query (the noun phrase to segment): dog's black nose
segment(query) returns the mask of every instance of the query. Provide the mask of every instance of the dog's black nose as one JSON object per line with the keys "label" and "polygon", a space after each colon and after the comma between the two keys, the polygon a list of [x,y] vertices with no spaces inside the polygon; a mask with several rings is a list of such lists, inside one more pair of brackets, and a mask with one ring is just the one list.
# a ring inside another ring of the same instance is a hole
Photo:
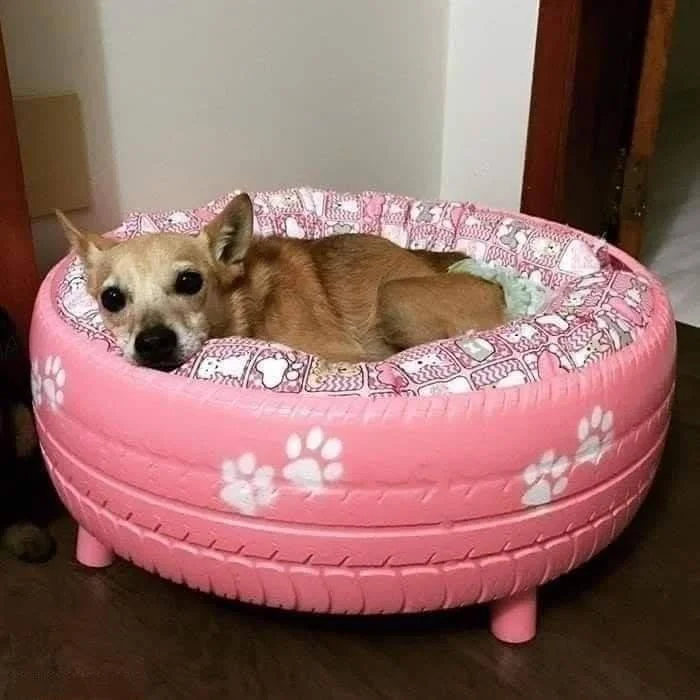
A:
{"label": "dog's black nose", "polygon": [[143,330],[136,337],[134,347],[140,361],[144,364],[153,366],[164,365],[173,365],[175,360],[175,353],[177,346],[177,336],[175,332],[166,326],[161,324]]}

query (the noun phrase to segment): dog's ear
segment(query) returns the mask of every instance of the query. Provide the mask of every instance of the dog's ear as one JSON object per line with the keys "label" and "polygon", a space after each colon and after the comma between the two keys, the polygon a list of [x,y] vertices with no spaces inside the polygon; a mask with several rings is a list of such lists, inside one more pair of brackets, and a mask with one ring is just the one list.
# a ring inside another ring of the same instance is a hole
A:
{"label": "dog's ear", "polygon": [[204,232],[208,239],[214,259],[227,265],[242,263],[247,253],[253,233],[253,207],[249,194],[241,193],[233,198],[226,206],[221,213],[204,227]]}
{"label": "dog's ear", "polygon": [[55,210],[55,214],[64,231],[73,251],[75,251],[85,264],[89,264],[93,262],[100,253],[116,245],[117,241],[106,238],[98,234],[81,231],[72,223],[64,213],[59,210]]}

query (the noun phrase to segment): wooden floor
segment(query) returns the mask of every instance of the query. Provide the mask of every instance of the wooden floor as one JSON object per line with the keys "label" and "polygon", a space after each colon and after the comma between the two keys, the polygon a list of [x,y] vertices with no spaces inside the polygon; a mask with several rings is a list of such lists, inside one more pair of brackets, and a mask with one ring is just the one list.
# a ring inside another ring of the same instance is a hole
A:
{"label": "wooden floor", "polygon": [[52,562],[37,567],[0,559],[0,697],[8,700],[81,699],[185,699],[212,698],[310,700],[446,698],[558,698],[590,700],[616,698],[689,700],[700,697],[700,459],[700,330],[680,325],[678,387],[672,428],[659,479],[638,517],[617,542],[588,565],[543,590],[540,630],[535,642],[521,648],[497,643],[488,633],[485,610],[474,609],[408,618],[348,619],[294,615],[225,602],[164,581],[120,561],[108,570],[88,571],[72,562],[74,527],[67,519],[56,524],[60,552]]}

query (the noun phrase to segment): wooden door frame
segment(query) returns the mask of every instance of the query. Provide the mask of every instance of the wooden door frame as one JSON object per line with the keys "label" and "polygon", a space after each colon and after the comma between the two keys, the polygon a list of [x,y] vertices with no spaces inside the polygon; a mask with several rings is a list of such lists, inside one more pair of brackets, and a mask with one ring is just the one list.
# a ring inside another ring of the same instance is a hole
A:
{"label": "wooden door frame", "polygon": [[525,213],[557,221],[565,221],[564,183],[566,171],[568,132],[573,101],[573,89],[581,22],[581,7],[584,0],[540,0],[530,111],[522,192],[521,209]]}
{"label": "wooden door frame", "polygon": [[633,127],[621,198],[621,213],[617,245],[637,259],[642,250],[644,227],[647,208],[650,164],[654,154],[662,107],[662,97],[666,79],[677,0],[652,0],[648,25]]}
{"label": "wooden door frame", "polygon": [[4,44],[0,27],[0,305],[5,306],[26,339],[28,335],[34,301],[39,285],[39,276],[34,253],[30,216],[27,202],[8,71],[5,58]]}
{"label": "wooden door frame", "polygon": [[[576,97],[574,93],[578,51],[582,41],[582,12],[587,0],[540,0],[531,102],[521,203],[522,212],[567,223],[567,208],[565,187],[569,157],[571,116]],[[626,149],[628,155],[620,188],[618,245],[636,257],[641,249],[646,203],[649,161],[653,153],[659,122],[676,0],[650,0],[641,62],[633,124]]]}

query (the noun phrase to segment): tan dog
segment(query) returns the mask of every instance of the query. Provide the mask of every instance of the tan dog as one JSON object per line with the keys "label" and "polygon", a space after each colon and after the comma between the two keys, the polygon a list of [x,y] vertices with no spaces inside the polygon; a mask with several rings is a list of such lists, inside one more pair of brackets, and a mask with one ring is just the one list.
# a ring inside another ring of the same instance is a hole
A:
{"label": "tan dog", "polygon": [[346,233],[316,240],[253,237],[253,208],[248,194],[240,194],[196,236],[158,233],[119,243],[99,235],[79,231],[62,213],[56,212],[73,247],[86,265],[89,292],[98,300],[105,325],[112,331],[127,358],[134,363],[163,370],[174,368],[199,351],[208,338],[238,335],[278,342],[334,362],[379,361],[400,350],[429,341],[496,326],[504,321],[504,297],[501,287],[466,274],[447,274],[448,266],[464,257],[460,254],[406,250],[379,236]]}

